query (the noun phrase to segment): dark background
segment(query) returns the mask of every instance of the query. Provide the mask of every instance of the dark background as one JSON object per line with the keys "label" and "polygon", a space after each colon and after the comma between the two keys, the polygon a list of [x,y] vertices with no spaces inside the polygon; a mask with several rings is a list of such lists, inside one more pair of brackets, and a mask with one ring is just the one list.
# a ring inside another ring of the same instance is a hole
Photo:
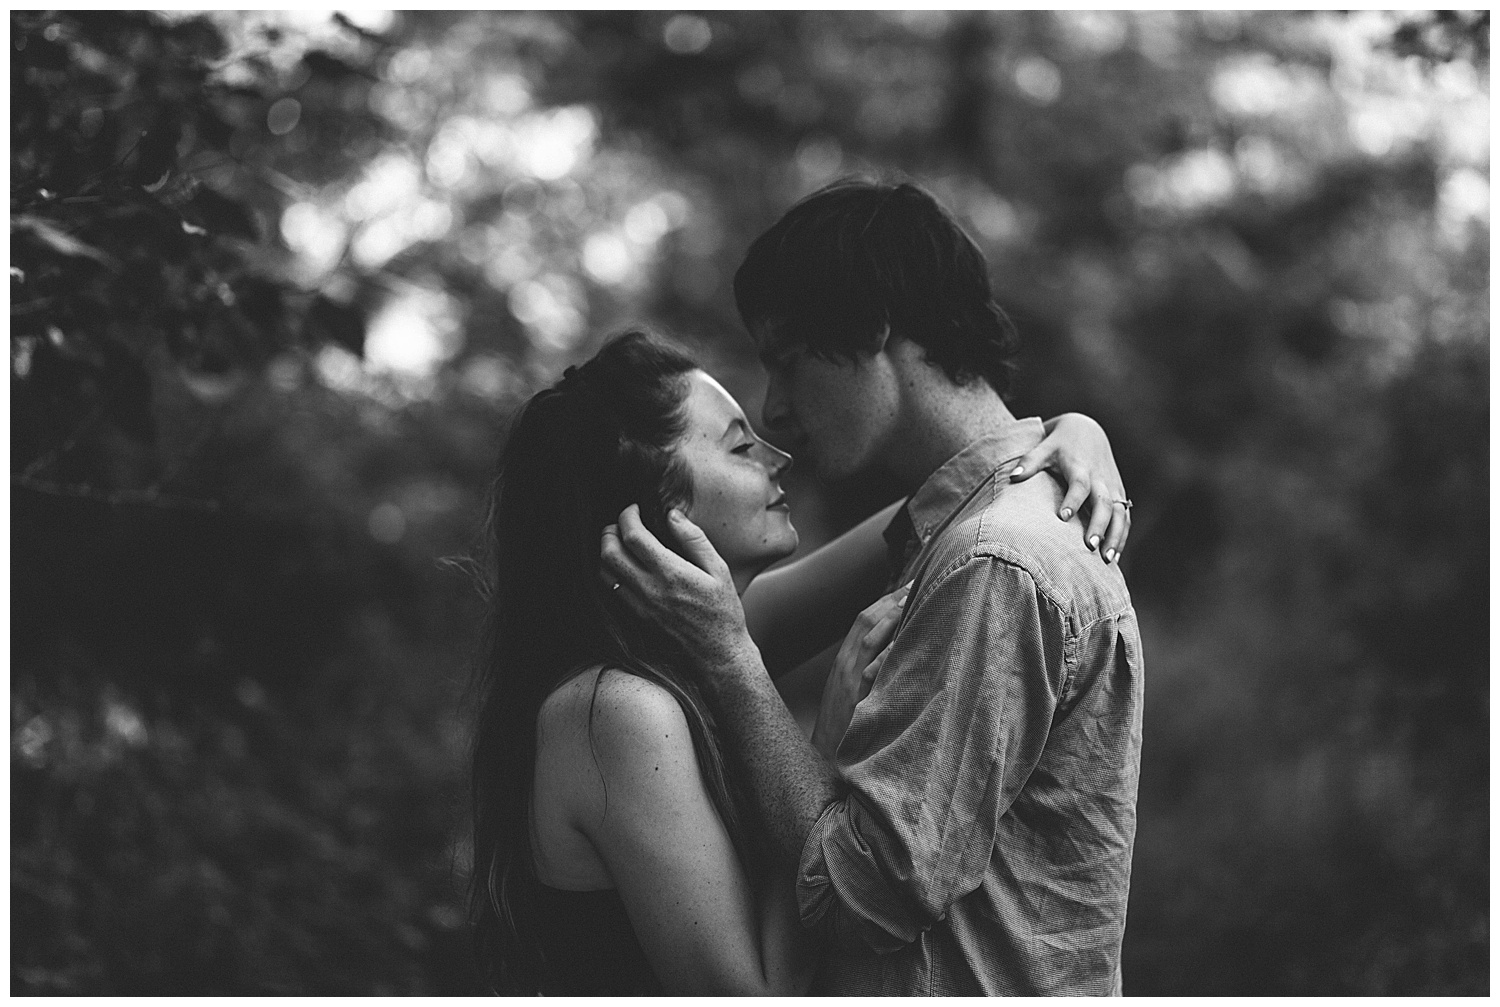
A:
{"label": "dark background", "polygon": [[[1482,994],[1488,991],[1488,13],[783,13],[11,14],[11,962],[15,993],[448,993],[476,991],[462,927],[464,679],[481,610],[465,570],[505,419],[516,404],[632,320],[678,336],[758,414],[762,383],[727,286],[747,242],[803,193],[849,170],[905,174],[934,190],[981,243],[1027,347],[1016,412],[1088,411],[1107,427],[1137,508],[1125,562],[1148,650],[1149,698],[1125,971],[1133,994]],[[879,502],[879,486],[826,493],[803,479],[792,488],[806,543],[820,541]]]}

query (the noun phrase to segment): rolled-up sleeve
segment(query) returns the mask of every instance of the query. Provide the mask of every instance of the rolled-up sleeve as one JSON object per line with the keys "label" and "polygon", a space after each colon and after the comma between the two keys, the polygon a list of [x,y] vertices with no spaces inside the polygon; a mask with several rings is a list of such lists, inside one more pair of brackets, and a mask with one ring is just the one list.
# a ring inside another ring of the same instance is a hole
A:
{"label": "rolled-up sleeve", "polygon": [[991,554],[969,557],[919,586],[871,693],[857,707],[837,755],[850,791],[824,811],[804,844],[798,876],[799,907],[805,926],[827,926],[840,944],[888,953],[908,944],[946,915],[951,905],[980,885],[993,852],[997,827],[1040,759],[1069,671],[1068,622],[1026,571]]}

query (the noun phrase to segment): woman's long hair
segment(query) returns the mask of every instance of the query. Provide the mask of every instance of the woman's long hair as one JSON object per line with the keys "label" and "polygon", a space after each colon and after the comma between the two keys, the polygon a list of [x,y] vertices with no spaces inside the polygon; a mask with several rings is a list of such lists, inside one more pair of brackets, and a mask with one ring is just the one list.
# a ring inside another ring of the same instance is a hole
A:
{"label": "woman's long hair", "polygon": [[746,833],[710,713],[691,677],[675,667],[669,642],[615,600],[600,579],[600,537],[628,504],[639,503],[645,524],[662,536],[666,510],[691,500],[690,475],[672,449],[685,430],[686,375],[698,367],[690,358],[639,331],[615,337],[584,365],[568,369],[562,381],[530,399],[517,414],[502,454],[487,521],[489,612],[484,655],[474,677],[477,712],[472,753],[473,868],[470,885],[470,911],[478,955],[498,993],[537,993],[547,966],[532,934],[529,894],[535,890],[529,820],[540,706],[551,691],[574,672],[597,666],[619,669],[654,682],[674,695],[686,716],[698,763],[715,807],[738,844]]}

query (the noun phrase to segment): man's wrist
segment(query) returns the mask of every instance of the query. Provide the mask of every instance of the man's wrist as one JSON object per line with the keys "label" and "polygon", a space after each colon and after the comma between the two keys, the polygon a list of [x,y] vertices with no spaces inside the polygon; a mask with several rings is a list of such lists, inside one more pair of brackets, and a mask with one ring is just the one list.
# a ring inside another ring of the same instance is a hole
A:
{"label": "man's wrist", "polygon": [[758,675],[766,675],[763,659],[759,650],[746,630],[720,642],[716,641],[709,654],[704,655],[709,658],[703,670],[710,683],[716,685],[726,685]]}

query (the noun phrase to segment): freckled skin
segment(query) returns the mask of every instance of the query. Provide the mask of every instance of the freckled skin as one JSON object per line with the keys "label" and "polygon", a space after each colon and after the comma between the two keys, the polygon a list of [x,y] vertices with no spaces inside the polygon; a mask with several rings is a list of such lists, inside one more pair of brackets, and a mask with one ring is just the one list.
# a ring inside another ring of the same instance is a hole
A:
{"label": "freckled skin", "polygon": [[790,457],[754,435],[740,406],[718,382],[700,370],[687,376],[691,387],[684,407],[688,426],[677,449],[690,474],[694,501],[686,510],[687,516],[702,529],[731,570],[741,588],[759,571],[796,550],[798,538],[783,499],[778,477],[791,465]]}
{"label": "freckled skin", "polygon": [[878,354],[847,360],[826,360],[810,354],[804,346],[783,339],[772,329],[761,325],[753,334],[769,379],[761,417],[770,431],[808,463],[820,481],[837,482],[870,469],[891,453],[900,434],[898,420],[904,384],[886,356]]}

